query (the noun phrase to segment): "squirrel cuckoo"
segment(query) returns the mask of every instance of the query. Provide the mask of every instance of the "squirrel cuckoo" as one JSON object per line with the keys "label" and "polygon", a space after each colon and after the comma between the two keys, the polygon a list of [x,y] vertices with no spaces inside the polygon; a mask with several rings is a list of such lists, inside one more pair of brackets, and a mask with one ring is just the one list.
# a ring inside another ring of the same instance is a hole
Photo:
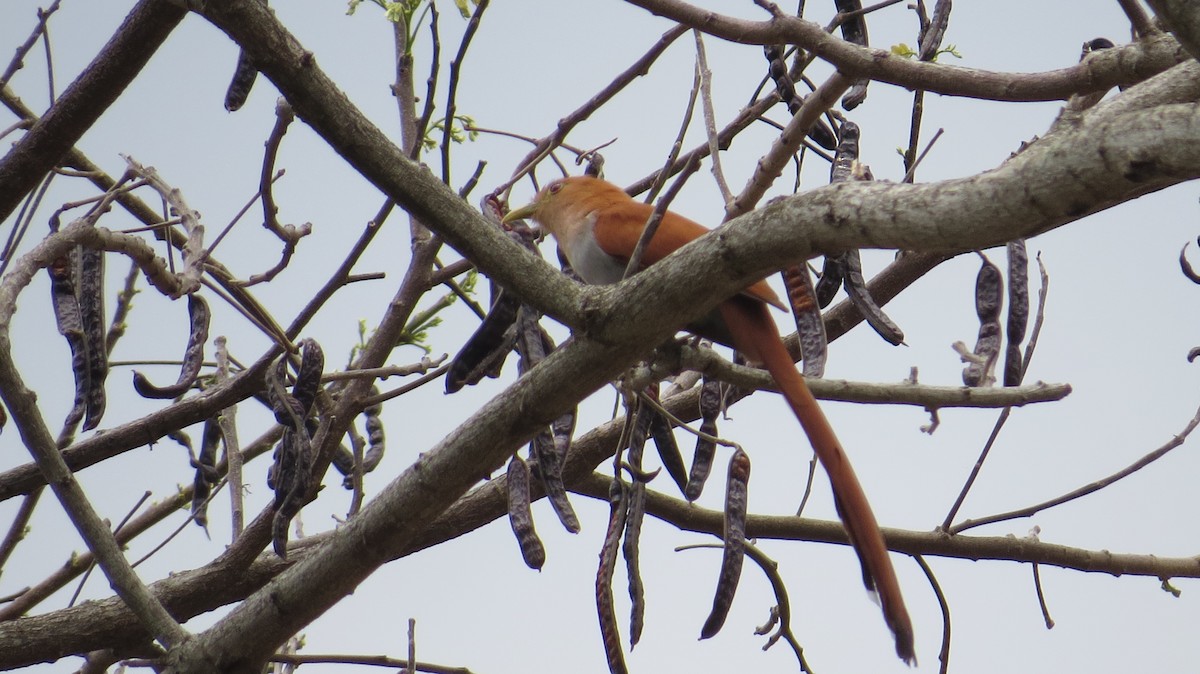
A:
{"label": "squirrel cuckoo", "polygon": [[[865,586],[878,595],[886,622],[895,636],[897,655],[910,664],[915,662],[913,630],[881,532],[861,486],[837,437],[784,345],[766,305],[788,310],[763,280],[724,302],[710,315],[687,329],[738,350],[752,362],[764,364],[803,428],[830,480],[836,504],[849,538],[860,559]],[[506,214],[504,222],[530,217],[553,235],[575,271],[589,284],[607,284],[621,281],[628,261],[652,212],[652,206],[634,200],[617,186],[594,177],[568,177],[551,182],[538,192],[533,202]],[[685,244],[709,232],[704,226],[667,211],[643,253],[643,265],[653,264]]]}

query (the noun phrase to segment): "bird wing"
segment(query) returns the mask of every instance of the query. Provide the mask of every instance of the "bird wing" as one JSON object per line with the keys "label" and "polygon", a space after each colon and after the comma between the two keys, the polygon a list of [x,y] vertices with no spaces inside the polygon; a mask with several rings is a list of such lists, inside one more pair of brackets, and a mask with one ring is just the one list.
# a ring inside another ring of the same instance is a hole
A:
{"label": "bird wing", "polygon": [[[605,253],[626,262],[632,253],[653,210],[650,205],[632,200],[624,203],[609,205],[598,213],[594,231],[595,241]],[[642,262],[644,267],[657,262],[684,245],[710,231],[705,227],[687,218],[668,211],[663,216],[662,221],[643,253]],[[787,308],[765,281],[759,281],[741,291],[743,295],[765,302],[787,312]]]}

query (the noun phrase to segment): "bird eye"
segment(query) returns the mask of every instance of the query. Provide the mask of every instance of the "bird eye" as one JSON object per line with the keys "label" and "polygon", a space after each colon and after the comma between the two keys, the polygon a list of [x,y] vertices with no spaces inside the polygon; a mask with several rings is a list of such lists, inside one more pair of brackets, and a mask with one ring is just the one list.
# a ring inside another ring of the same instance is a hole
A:
{"label": "bird eye", "polygon": [[555,181],[550,184],[547,189],[550,194],[555,194],[559,192],[562,188],[564,183],[561,181]]}

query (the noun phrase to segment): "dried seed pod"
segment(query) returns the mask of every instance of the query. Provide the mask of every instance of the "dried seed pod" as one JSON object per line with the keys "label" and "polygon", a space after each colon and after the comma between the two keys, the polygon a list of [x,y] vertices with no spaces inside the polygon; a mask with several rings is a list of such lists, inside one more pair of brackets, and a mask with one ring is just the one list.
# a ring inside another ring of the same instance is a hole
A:
{"label": "dried seed pod", "polygon": [[[1185,277],[1192,281],[1193,283],[1200,284],[1200,274],[1195,271],[1186,256],[1187,243],[1184,244],[1179,256],[1179,262],[1181,270]],[[1200,238],[1198,238],[1196,243],[1200,244]]]}
{"label": "dried seed pod", "polygon": [[[716,443],[703,437],[698,437],[688,481],[684,492],[685,498],[689,501],[695,501],[701,494],[715,457]],[[721,410],[723,393],[720,381],[705,378],[700,392],[699,403],[701,418],[700,433],[710,436],[715,436],[717,432],[716,419]]]}
{"label": "dried seed pod", "polygon": [[825,308],[831,303],[838,290],[842,287],[844,275],[844,265],[840,255],[827,255],[824,260],[822,273],[815,286],[815,292],[819,308]]}
{"label": "dried seed pod", "polygon": [[[363,457],[363,470],[365,474],[377,468],[383,457],[386,446],[386,438],[381,415],[382,411],[382,403],[363,408],[364,425],[367,435],[367,447]],[[372,395],[377,395],[379,392],[377,387],[371,387]]]}
{"label": "dried seed pod", "polygon": [[51,295],[58,331],[66,340],[71,352],[72,366],[75,382],[75,394],[72,408],[64,422],[64,439],[73,435],[75,430],[85,414],[87,406],[89,369],[78,300],[75,291],[75,282],[70,255],[55,260],[46,268],[51,278]]}
{"label": "dried seed pod", "polygon": [[745,531],[748,503],[748,482],[750,474],[750,462],[747,454],[738,447],[731,458],[728,472],[724,522],[724,546],[722,563],[711,611],[702,629],[700,639],[706,639],[716,635],[725,621],[732,603],[740,577],[745,553]]}
{"label": "dried seed pod", "polygon": [[515,346],[519,356],[519,372],[523,374],[531,369],[543,360],[547,354],[539,321],[541,314],[531,306],[522,304],[518,312],[516,324],[517,328],[517,338]]}
{"label": "dried seed pod", "polygon": [[610,514],[600,555],[595,587],[598,617],[609,670],[611,674],[627,674],[627,669],[622,652],[612,593],[612,582],[615,570],[617,551],[625,525],[627,502],[625,485],[619,477],[614,477],[609,493]]}
{"label": "dried seed pod", "polygon": [[292,394],[301,404],[306,414],[311,410],[320,388],[320,381],[323,373],[324,361],[323,351],[317,342],[309,337],[297,343],[301,350],[301,360]]}
{"label": "dried seed pod", "polygon": [[854,178],[854,166],[859,161],[860,151],[861,128],[853,122],[845,121],[840,128],[840,138],[834,160],[831,166],[830,183],[848,181]]}
{"label": "dried seed pod", "polygon": [[[768,71],[782,102],[787,106],[790,114],[794,115],[798,113],[804,100],[797,95],[792,77],[784,60],[784,47],[780,45],[764,45],[764,55],[768,62]],[[837,145],[837,139],[823,119],[818,119],[807,133],[809,138],[826,149],[833,150]]]}
{"label": "dried seed pod", "polygon": [[853,303],[874,330],[886,341],[894,345],[903,343],[904,335],[902,330],[887,316],[870,295],[862,274],[860,254],[857,250],[846,251],[842,257],[845,272],[844,283],[847,294]]}
{"label": "dried seed pod", "polygon": [[999,319],[1004,290],[1001,271],[982,254],[983,262],[977,275],[975,295],[977,315],[980,321],[980,327],[974,352],[974,356],[963,371],[963,383],[968,386],[986,386],[994,382],[993,372],[1000,348],[1002,335]]}
{"label": "dried seed pod", "polygon": [[1029,315],[1029,296],[1028,257],[1025,239],[1019,239],[1006,244],[1009,267],[1007,335],[1007,344],[1004,371],[1004,386],[1018,386],[1023,378],[1024,368],[1020,346],[1025,336]]}
{"label": "dried seed pod", "polygon": [[[663,415],[655,410],[647,409],[651,414],[649,433],[655,444],[662,464],[682,493],[685,491],[688,479],[688,473],[681,453],[669,420]],[[646,387],[645,394],[657,402],[660,400],[660,388],[658,384]]]}
{"label": "dried seed pod", "polygon": [[207,521],[207,506],[212,487],[220,481],[221,476],[216,467],[217,450],[222,438],[221,430],[216,418],[207,419],[203,429],[200,453],[192,464],[196,470],[193,482],[193,494],[191,506],[191,513],[195,522],[202,527],[206,527]]}
{"label": "dried seed pod", "polygon": [[636,410],[634,425],[627,458],[634,480],[629,490],[624,539],[622,550],[626,563],[629,595],[631,602],[630,627],[630,640],[631,648],[638,643],[643,629],[645,608],[643,583],[640,574],[639,552],[641,527],[644,520],[646,503],[646,483],[642,477],[644,473],[643,466],[644,446],[656,413],[646,404],[639,401]]}
{"label": "dried seed pod", "polygon": [[922,29],[918,39],[919,47],[918,59],[922,61],[931,61],[937,53],[941,46],[947,26],[952,5],[952,0],[938,0],[928,26]]}
{"label": "dried seed pod", "polygon": [[[835,0],[835,6],[840,14],[857,13],[844,20],[841,24],[842,37],[848,42],[865,47],[869,46],[865,15],[860,11],[863,9],[861,0]],[[867,94],[867,85],[869,80],[862,79],[854,81],[849,90],[842,99],[842,107],[847,111],[852,110],[865,101]]]}
{"label": "dried seed pod", "polygon": [[530,568],[540,570],[545,561],[545,549],[535,530],[531,511],[530,476],[528,465],[518,456],[514,455],[510,460],[506,474],[506,483],[508,499],[508,516],[510,524],[519,545],[523,559]]}
{"label": "dried seed pod", "polygon": [[[315,457],[305,419],[308,411],[303,403],[285,390],[286,362],[282,357],[276,366],[267,368],[265,377],[266,395],[276,419],[285,428],[274,454],[274,463],[268,475],[268,484],[275,492],[274,506],[276,510],[272,530],[273,548],[278,556],[286,559],[287,526],[307,501],[313,486],[312,470]],[[315,377],[321,377],[318,370]]]}
{"label": "dried seed pod", "polygon": [[108,371],[106,344],[106,328],[103,289],[104,261],[104,251],[76,247],[78,269],[76,291],[78,300],[87,361],[86,417],[83,424],[84,432],[98,426],[105,411],[106,399],[104,386]]}
{"label": "dried seed pod", "polygon": [[538,468],[538,473],[548,500],[564,528],[571,533],[578,533],[582,527],[570,503],[563,481],[562,473],[565,460],[565,453],[560,453],[559,448],[563,446],[556,441],[550,430],[543,430],[535,436],[530,445],[531,454]]}
{"label": "dried seed pod", "polygon": [[452,360],[445,380],[447,393],[456,392],[466,385],[474,385],[494,370],[498,372],[497,363],[502,361],[512,348],[516,338],[515,324],[521,304],[511,293],[501,291],[484,320]]}
{"label": "dried seed pod", "polygon": [[258,74],[253,62],[245,50],[240,50],[234,73],[226,93],[224,104],[227,111],[234,112],[240,109],[246,101]]}
{"label": "dried seed pod", "polygon": [[183,394],[195,384],[201,370],[204,354],[204,345],[207,340],[210,316],[209,308],[203,298],[196,294],[187,296],[190,320],[190,332],[178,379],[174,385],[159,387],[152,384],[141,372],[133,371],[133,384],[136,391],[145,398],[163,399],[175,398]]}
{"label": "dried seed pod", "polygon": [[827,337],[814,286],[806,262],[783,269],[782,274],[797,331],[803,362],[803,373],[805,377],[822,377],[827,359]]}

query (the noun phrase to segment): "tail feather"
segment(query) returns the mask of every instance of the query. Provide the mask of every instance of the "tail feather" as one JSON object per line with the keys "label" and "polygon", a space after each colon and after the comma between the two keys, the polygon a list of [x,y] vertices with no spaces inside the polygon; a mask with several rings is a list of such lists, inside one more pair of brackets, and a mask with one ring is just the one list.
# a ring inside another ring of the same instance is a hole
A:
{"label": "tail feather", "polygon": [[915,665],[914,634],[889,554],[872,510],[842,446],[783,343],[765,304],[746,298],[734,298],[720,305],[720,312],[732,335],[736,348],[748,357],[765,365],[802,426],[830,480],[838,512],[862,566],[864,582],[868,590],[877,593],[886,622],[894,635],[897,654],[907,663]]}

